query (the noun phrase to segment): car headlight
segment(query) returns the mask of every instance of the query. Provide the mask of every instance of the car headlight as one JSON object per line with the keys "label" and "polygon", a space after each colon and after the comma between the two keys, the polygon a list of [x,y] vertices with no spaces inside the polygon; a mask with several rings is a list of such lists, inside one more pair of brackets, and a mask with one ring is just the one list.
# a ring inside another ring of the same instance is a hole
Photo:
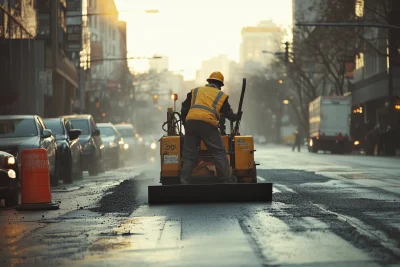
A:
{"label": "car headlight", "polygon": [[11,156],[9,157],[8,157],[6,162],[8,166],[9,165],[13,165],[17,162],[16,161],[15,157]]}
{"label": "car headlight", "polygon": [[359,141],[355,141],[354,144],[356,146],[360,144],[360,142]]}
{"label": "car headlight", "polygon": [[151,149],[156,149],[157,146],[156,143],[152,142],[154,143],[151,143]]}
{"label": "car headlight", "polygon": [[124,148],[125,150],[129,149],[129,144],[124,144]]}
{"label": "car headlight", "polygon": [[9,178],[14,179],[16,178],[16,172],[14,170],[10,169],[7,173]]}
{"label": "car headlight", "polygon": [[124,145],[124,141],[122,140],[121,140],[117,143],[120,145]]}
{"label": "car headlight", "polygon": [[115,146],[115,142],[113,141],[112,140],[109,144],[110,147],[114,147]]}

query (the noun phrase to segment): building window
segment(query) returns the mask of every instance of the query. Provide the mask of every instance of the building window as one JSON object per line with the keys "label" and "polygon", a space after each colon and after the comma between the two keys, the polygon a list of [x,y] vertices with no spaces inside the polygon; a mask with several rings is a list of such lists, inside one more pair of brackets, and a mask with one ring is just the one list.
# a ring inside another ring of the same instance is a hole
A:
{"label": "building window", "polygon": [[355,15],[358,17],[363,17],[364,15],[364,0],[356,0],[355,11]]}
{"label": "building window", "polygon": [[359,53],[356,57],[356,69],[360,69],[360,68],[364,67],[364,55],[363,53]]}

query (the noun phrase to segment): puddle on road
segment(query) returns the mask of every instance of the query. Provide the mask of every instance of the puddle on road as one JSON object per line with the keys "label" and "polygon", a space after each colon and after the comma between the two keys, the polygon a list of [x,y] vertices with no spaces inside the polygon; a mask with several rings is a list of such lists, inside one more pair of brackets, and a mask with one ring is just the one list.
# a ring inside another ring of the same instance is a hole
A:
{"label": "puddle on road", "polygon": [[117,250],[126,248],[130,247],[131,242],[128,240],[117,238],[99,238],[94,244],[93,243],[89,249],[89,252],[106,252],[112,250]]}
{"label": "puddle on road", "polygon": [[173,262],[178,259],[180,247],[179,248],[181,221],[169,220],[163,216],[153,216],[151,217],[135,217],[125,220],[119,225],[108,231],[102,231],[89,247],[88,251],[91,255],[86,255],[83,259],[70,261],[66,266],[73,265],[89,265],[91,266],[100,264],[107,257],[107,263],[114,264],[114,266],[121,266],[114,263],[124,260],[123,265],[127,265],[128,261],[130,266],[135,266],[134,262],[142,263],[153,263]]}
{"label": "puddle on road", "polygon": [[[89,249],[91,251],[95,251],[97,247],[101,247],[103,252],[110,250],[123,250],[127,249],[132,251],[136,250],[153,249],[157,247],[157,242],[166,222],[166,218],[161,216],[157,217],[146,217],[130,218],[124,221],[117,227],[108,232],[103,232],[99,234],[100,237],[93,243]],[[108,247],[107,244],[111,244]]]}

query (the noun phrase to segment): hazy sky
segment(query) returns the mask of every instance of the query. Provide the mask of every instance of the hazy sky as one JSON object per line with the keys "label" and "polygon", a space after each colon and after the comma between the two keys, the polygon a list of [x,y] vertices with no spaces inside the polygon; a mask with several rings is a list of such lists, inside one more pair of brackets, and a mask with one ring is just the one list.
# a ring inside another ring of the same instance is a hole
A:
{"label": "hazy sky", "polygon": [[[196,70],[201,67],[201,61],[220,54],[226,54],[233,60],[238,61],[242,26],[255,26],[259,21],[271,19],[281,26],[287,27],[291,22],[292,18],[291,4],[292,0],[144,0],[140,1],[130,0],[115,0],[117,7],[120,12],[120,19],[127,21],[128,51],[128,56],[151,56],[155,54],[169,55],[169,69],[178,71],[183,70],[183,74],[186,80],[194,79]],[[143,71],[147,69],[147,60],[134,60],[129,64],[137,71]],[[159,9],[159,14],[149,14],[144,12],[145,9]],[[122,11],[138,10],[133,12],[124,12]]]}

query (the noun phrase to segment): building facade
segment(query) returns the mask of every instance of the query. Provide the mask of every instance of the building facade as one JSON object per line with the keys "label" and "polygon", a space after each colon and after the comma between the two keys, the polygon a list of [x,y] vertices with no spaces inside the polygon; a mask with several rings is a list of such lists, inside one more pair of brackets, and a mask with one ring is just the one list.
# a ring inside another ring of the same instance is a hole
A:
{"label": "building facade", "polygon": [[278,27],[271,21],[261,21],[257,26],[253,27],[244,27],[241,32],[242,40],[240,48],[240,63],[244,70],[250,72],[264,67],[268,65],[273,61],[275,52],[283,52],[282,43],[282,39],[283,35],[279,27]]}
{"label": "building facade", "polygon": [[[38,76],[35,74],[38,69],[44,69],[44,56],[43,51],[44,43],[33,39],[36,37],[37,28],[36,9],[34,5],[28,3],[29,1],[14,2],[6,1],[0,1],[0,72],[2,75],[0,86],[1,99],[0,97],[0,115],[17,114],[38,114],[43,115],[43,105],[44,93],[38,84]],[[34,54],[35,50],[39,54]]]}
{"label": "building facade", "polygon": [[[379,131],[385,134],[390,129],[394,133],[384,139],[391,141],[394,148],[400,149],[400,137],[399,139],[400,127],[400,60],[399,49],[400,31],[398,30],[379,28],[368,28],[362,32],[363,36],[366,40],[374,40],[374,41],[360,43],[359,52],[356,56],[356,63],[355,78],[351,85],[352,105],[353,103],[352,125],[353,131],[361,138],[367,135],[378,127]],[[398,15],[400,11],[400,3],[397,1],[390,1],[391,6],[385,6],[386,2],[379,0],[357,0],[357,3],[355,12],[359,19],[373,21],[377,21],[383,24],[388,24],[400,26],[400,20]],[[384,152],[392,154],[393,150]],[[396,135],[392,140],[388,137]]]}
{"label": "building facade", "polygon": [[231,60],[226,56],[228,55],[219,55],[214,57],[207,60],[203,60],[202,63],[201,69],[196,72],[196,77],[195,81],[198,87],[199,86],[203,86],[207,83],[206,79],[207,80],[212,72],[216,71],[220,71],[224,76],[225,82],[229,81],[230,77],[229,76],[230,64]]}
{"label": "building facade", "polygon": [[3,28],[7,30],[1,32],[4,36],[1,40],[1,50],[5,52],[5,56],[1,63],[4,73],[8,74],[2,90],[10,91],[7,102],[2,106],[2,114],[36,114],[46,117],[52,117],[72,113],[72,103],[78,87],[78,73],[76,68],[66,55],[65,47],[67,34],[66,21],[66,13],[67,5],[65,0],[40,0],[34,1],[22,0],[20,1],[8,1],[0,7],[3,20]]}
{"label": "building facade", "polygon": [[55,1],[45,0],[36,0],[38,21],[38,33],[36,39],[45,41],[45,70],[47,73],[47,80],[52,86],[46,94],[44,103],[46,117],[54,117],[66,114],[71,114],[73,102],[76,97],[79,86],[79,80],[77,66],[68,58],[66,49],[67,37],[67,4],[66,0],[59,0]]}
{"label": "building facade", "polygon": [[90,37],[90,55],[88,58],[87,84],[85,94],[85,111],[92,114],[100,121],[123,121],[125,116],[125,107],[127,104],[125,100],[130,95],[132,87],[132,81],[127,62],[127,50],[126,23],[118,20],[118,11],[114,1],[102,0],[89,0],[88,3],[89,25]]}

